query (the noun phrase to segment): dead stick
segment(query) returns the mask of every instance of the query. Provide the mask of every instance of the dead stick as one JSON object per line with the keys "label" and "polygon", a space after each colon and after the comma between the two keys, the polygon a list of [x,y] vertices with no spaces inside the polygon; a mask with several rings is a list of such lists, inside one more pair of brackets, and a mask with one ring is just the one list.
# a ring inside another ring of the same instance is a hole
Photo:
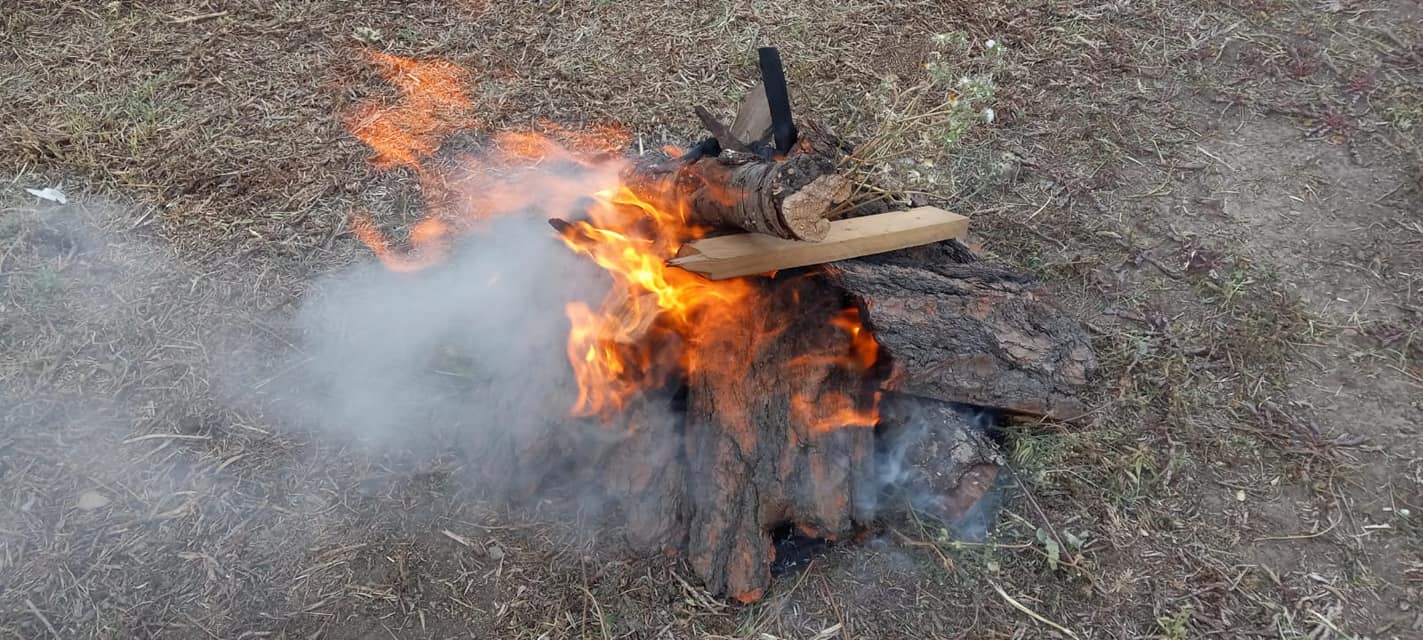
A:
{"label": "dead stick", "polygon": [[25,603],[30,612],[38,618],[49,632],[57,639],[62,637],[43,613],[34,605],[32,601],[27,598]]}
{"label": "dead stick", "polygon": [[183,24],[221,17],[226,15],[230,12],[225,10],[211,13],[175,18],[168,20],[168,24]]}

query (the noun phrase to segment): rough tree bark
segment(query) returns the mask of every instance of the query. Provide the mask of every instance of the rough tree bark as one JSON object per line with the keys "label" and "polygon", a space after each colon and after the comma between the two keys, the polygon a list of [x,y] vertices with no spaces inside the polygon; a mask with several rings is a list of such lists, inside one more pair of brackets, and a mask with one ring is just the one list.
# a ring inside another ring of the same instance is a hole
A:
{"label": "rough tree bark", "polygon": [[992,427],[993,413],[921,397],[888,392],[881,404],[881,420],[876,429],[877,466],[883,488],[880,495],[881,508],[876,516],[882,520],[907,518],[911,509],[916,516],[929,516],[948,529],[958,540],[981,541],[987,537],[1002,496],[996,489],[1008,484],[1002,470],[1006,463],[987,431]]}
{"label": "rough tree bark", "polygon": [[1086,413],[1078,395],[1098,365],[1082,327],[1055,308],[1051,296],[1029,277],[977,261],[962,243],[950,241],[838,262],[832,268],[838,285],[865,306],[864,318],[892,363],[887,387],[907,394],[1065,420],[1076,419]]}
{"label": "rough tree bark", "polygon": [[625,523],[627,541],[636,548],[671,553],[678,553],[685,547],[687,513],[686,484],[689,478],[678,415],[673,417],[669,399],[660,393],[653,398],[644,398],[637,401],[624,412],[625,419],[619,440],[606,447],[607,453],[598,468],[602,477],[590,479],[595,482],[601,480],[608,491],[618,498]]}

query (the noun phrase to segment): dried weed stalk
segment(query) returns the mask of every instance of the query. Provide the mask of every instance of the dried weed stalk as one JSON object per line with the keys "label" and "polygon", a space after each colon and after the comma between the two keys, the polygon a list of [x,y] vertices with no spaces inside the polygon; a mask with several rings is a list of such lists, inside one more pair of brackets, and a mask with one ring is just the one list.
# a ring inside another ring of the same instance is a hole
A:
{"label": "dried weed stalk", "polygon": [[993,103],[996,88],[995,77],[1004,64],[1006,49],[1003,44],[992,39],[977,43],[962,32],[934,35],[921,81],[908,86],[896,77],[886,77],[877,89],[866,94],[865,108],[876,120],[876,127],[866,141],[845,158],[842,170],[857,183],[856,205],[878,200],[890,200],[905,195],[932,191],[940,179],[936,166],[945,165],[967,135],[977,126],[992,123],[996,116]]}

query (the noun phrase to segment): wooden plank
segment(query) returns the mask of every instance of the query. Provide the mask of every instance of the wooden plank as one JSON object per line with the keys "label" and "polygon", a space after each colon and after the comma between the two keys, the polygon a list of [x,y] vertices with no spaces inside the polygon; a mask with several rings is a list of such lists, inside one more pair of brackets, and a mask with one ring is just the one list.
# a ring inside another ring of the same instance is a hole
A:
{"label": "wooden plank", "polygon": [[668,264],[718,280],[819,264],[901,249],[966,236],[969,218],[933,207],[920,207],[914,209],[833,221],[825,239],[818,242],[804,242],[751,233],[705,238],[687,243]]}

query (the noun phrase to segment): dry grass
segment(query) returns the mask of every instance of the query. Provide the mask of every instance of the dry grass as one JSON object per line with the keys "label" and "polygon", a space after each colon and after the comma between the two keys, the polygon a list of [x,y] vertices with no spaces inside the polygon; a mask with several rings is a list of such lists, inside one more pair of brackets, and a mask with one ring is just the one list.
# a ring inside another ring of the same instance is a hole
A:
{"label": "dry grass", "polygon": [[[1423,455],[1417,451],[1423,283],[1423,157],[1423,32],[1410,2],[852,2],[816,7],[780,0],[760,3],[360,3],[12,3],[0,17],[0,171],[9,177],[0,199],[0,637],[355,637],[668,638],[1045,637],[1048,627],[1024,610],[1085,637],[1415,638],[1423,568]],[[419,214],[410,176],[374,173],[340,119],[358,99],[388,91],[355,52],[364,43],[398,54],[440,56],[471,69],[480,118],[492,129],[546,117],[569,123],[625,122],[648,148],[694,136],[694,103],[726,113],[752,77],[755,45],[780,44],[798,88],[797,106],[862,136],[876,123],[860,106],[887,73],[918,82],[933,33],[951,30],[1007,44],[993,127],[976,129],[937,178],[947,204],[971,213],[988,251],[1042,275],[1095,334],[1105,367],[1097,409],[1086,426],[1020,425],[1012,443],[1030,500],[1014,501],[989,546],[951,544],[922,529],[831,554],[751,608],[732,608],[701,595],[674,561],[624,559],[580,523],[536,506],[507,511],[476,499],[460,456],[378,452],[313,438],[229,401],[280,374],[261,367],[271,353],[232,359],[232,345],[269,344],[274,354],[300,348],[284,322],[312,276],[357,255],[344,223],[352,206],[367,205],[395,227]],[[18,188],[63,182],[80,206],[39,206]],[[1270,168],[1295,153],[1319,175],[1305,180]],[[1278,220],[1233,206],[1287,201]],[[1062,542],[1053,566],[1039,530]]]}

